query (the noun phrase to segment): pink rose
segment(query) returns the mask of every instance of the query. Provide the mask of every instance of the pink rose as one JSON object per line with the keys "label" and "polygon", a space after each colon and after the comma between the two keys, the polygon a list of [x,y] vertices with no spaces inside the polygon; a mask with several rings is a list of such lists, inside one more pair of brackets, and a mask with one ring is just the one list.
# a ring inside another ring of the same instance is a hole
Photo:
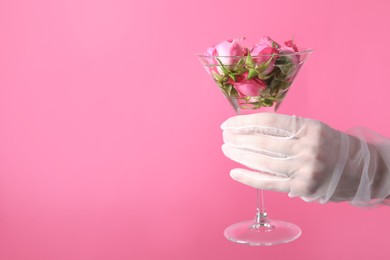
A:
{"label": "pink rose", "polygon": [[231,65],[235,63],[238,59],[231,56],[243,56],[245,52],[244,53],[244,49],[240,44],[240,42],[245,38],[236,38],[236,39],[224,41],[217,44],[209,48],[208,47],[207,53],[211,56],[226,56],[224,57],[219,57],[220,61],[225,65]]}
{"label": "pink rose", "polygon": [[240,96],[259,96],[261,92],[262,91],[266,88],[266,84],[258,78],[254,78],[249,80],[245,79],[247,78],[247,73],[244,73],[241,77],[242,80],[236,81],[238,82],[231,81],[230,83],[234,85],[235,89],[239,92]]}
{"label": "pink rose", "polygon": [[266,37],[262,37],[259,42],[260,43],[255,44],[255,45],[251,53],[252,56],[256,56],[262,53],[261,52],[261,51],[266,48],[271,48],[277,51],[280,46],[280,45],[269,37],[268,36]]}
{"label": "pink rose", "polygon": [[285,42],[285,46],[292,48],[295,52],[298,52],[298,49],[296,45],[293,40],[290,40]]}
{"label": "pink rose", "polygon": [[[261,38],[260,42],[256,44],[250,53],[253,58],[255,62],[259,64],[268,62],[271,58],[273,54],[277,54],[279,53],[278,48],[281,46],[274,41],[269,37],[264,37],[262,38]],[[263,73],[268,74],[273,71],[275,60],[276,59],[272,59],[269,64],[269,65]]]}
{"label": "pink rose", "polygon": [[[299,51],[297,47],[293,41],[294,40],[290,40],[285,42],[285,46],[280,49],[280,52],[283,54],[293,54]],[[297,65],[299,62],[300,58],[299,54],[294,54],[296,55],[288,55],[288,56],[294,65]]]}

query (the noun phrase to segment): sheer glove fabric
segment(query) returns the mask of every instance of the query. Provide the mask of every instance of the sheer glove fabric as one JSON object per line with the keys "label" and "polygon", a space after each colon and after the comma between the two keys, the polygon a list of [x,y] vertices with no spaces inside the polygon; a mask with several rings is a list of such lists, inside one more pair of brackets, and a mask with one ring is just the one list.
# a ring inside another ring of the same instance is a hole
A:
{"label": "sheer glove fabric", "polygon": [[330,201],[349,201],[356,206],[372,206],[380,203],[389,204],[387,198],[390,194],[390,141],[372,131],[362,128],[355,128],[346,133],[340,132],[321,122],[316,120],[273,113],[259,113],[248,115],[241,115],[230,118],[222,124],[224,142],[222,149],[227,157],[247,167],[248,169],[241,168],[233,169],[230,175],[235,180],[255,188],[285,192],[291,197],[299,196],[306,201],[316,201],[323,203]]}

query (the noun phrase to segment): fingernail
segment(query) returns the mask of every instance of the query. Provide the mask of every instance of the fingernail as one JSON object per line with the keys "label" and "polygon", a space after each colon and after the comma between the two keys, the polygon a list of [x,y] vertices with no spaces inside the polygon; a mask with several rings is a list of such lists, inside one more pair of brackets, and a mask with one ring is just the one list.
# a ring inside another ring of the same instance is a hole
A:
{"label": "fingernail", "polygon": [[239,179],[240,175],[241,176],[240,172],[233,169],[233,170],[230,171],[230,176],[234,179]]}
{"label": "fingernail", "polygon": [[288,193],[288,197],[293,198],[297,196],[295,195],[290,192]]}

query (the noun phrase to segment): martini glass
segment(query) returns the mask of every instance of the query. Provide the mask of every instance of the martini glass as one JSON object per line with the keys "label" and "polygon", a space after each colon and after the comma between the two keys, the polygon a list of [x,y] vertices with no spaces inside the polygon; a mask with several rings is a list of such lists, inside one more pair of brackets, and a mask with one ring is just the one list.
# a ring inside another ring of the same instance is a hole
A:
{"label": "martini glass", "polygon": [[[205,54],[201,54],[197,55],[201,63],[220,89],[238,115],[266,112],[276,112],[292,84],[296,76],[312,51],[308,49],[297,52],[288,53],[260,55],[251,57],[250,55],[242,56],[212,56]],[[227,239],[233,242],[255,246],[268,246],[290,242],[298,238],[301,234],[301,229],[295,224],[285,221],[270,219],[265,208],[263,190],[256,189],[257,196],[256,205],[256,213],[253,219],[233,224],[225,229],[224,234]]]}

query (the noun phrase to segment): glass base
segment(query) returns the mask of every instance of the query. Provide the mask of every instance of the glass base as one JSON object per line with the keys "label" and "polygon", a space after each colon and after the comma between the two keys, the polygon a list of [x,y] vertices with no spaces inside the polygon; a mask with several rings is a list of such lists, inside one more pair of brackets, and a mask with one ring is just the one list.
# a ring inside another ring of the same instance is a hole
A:
{"label": "glass base", "polygon": [[269,246],[279,244],[287,243],[292,241],[296,239],[300,236],[302,232],[300,228],[296,225],[288,222],[276,220],[271,220],[267,219],[265,223],[260,224],[256,224],[253,220],[249,221],[246,221],[234,224],[225,229],[224,234],[227,239],[233,242],[242,244],[246,244],[252,246]]}

